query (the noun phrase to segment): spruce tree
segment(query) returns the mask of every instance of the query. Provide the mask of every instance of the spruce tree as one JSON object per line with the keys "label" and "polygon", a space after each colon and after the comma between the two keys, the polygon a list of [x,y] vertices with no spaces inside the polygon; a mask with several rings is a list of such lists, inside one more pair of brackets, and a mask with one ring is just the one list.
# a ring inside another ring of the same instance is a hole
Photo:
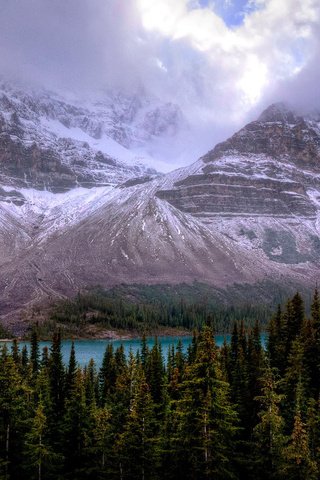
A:
{"label": "spruce tree", "polygon": [[306,424],[309,440],[310,454],[312,459],[317,465],[318,472],[320,472],[320,411],[319,400],[316,401],[311,397],[308,402],[307,408],[306,419]]}
{"label": "spruce tree", "polygon": [[19,346],[18,342],[16,338],[14,338],[12,344],[11,348],[11,352],[13,360],[18,367],[21,367],[21,358]]}
{"label": "spruce tree", "polygon": [[26,436],[25,447],[26,461],[29,471],[29,478],[34,478],[38,480],[45,478],[45,470],[53,464],[55,457],[54,453],[50,446],[48,436],[47,438],[48,425],[47,418],[45,414],[45,409],[41,399],[41,397],[35,411],[34,418],[32,419],[30,429]]}
{"label": "spruce tree", "polygon": [[149,385],[152,397],[155,404],[160,406],[163,400],[163,396],[164,370],[162,354],[161,347],[156,337],[154,345],[151,350],[148,356],[146,368],[146,379]]}
{"label": "spruce tree", "polygon": [[16,364],[13,359],[8,353],[6,346],[3,346],[0,356],[0,439],[1,443],[0,454],[1,459],[0,464],[0,473],[5,480],[8,480],[10,476],[14,471],[17,466],[15,462],[15,456],[17,453],[15,446],[15,439],[17,439],[17,432],[23,427],[23,423],[28,412],[28,389],[24,382]]}
{"label": "spruce tree", "polygon": [[309,438],[305,423],[303,421],[299,407],[298,406],[294,419],[294,424],[289,444],[287,447],[285,452],[287,463],[285,471],[287,480],[315,480],[319,479],[317,466],[316,462],[312,458],[309,446]]}
{"label": "spruce tree", "polygon": [[33,375],[36,376],[38,372],[39,368],[39,360],[40,356],[39,349],[39,345],[37,327],[33,326],[31,334],[31,339],[30,343],[31,348],[30,355],[31,366]]}
{"label": "spruce tree", "polygon": [[261,378],[261,395],[255,398],[259,405],[259,422],[254,429],[254,447],[255,445],[253,470],[255,477],[261,480],[278,479],[282,478],[282,474],[284,465],[284,450],[286,443],[286,438],[284,432],[284,420],[281,415],[280,408],[280,403],[283,397],[278,393],[279,387],[279,381],[276,380],[274,371],[267,365]]}
{"label": "spruce tree", "polygon": [[65,470],[67,473],[67,478],[73,479],[75,475],[82,476],[84,467],[84,455],[85,451],[88,426],[90,419],[85,399],[85,392],[83,374],[79,367],[77,370],[75,379],[65,405],[65,413],[63,419],[63,453],[65,460]]}
{"label": "spruce tree", "polygon": [[[58,459],[62,459],[62,445],[61,438],[63,427],[63,421],[65,402],[65,372],[61,350],[61,337],[60,332],[55,332],[50,350],[49,364],[47,369],[44,366],[43,370],[48,372],[49,387],[50,393],[50,414],[47,418],[49,426],[50,445],[51,445]],[[62,468],[62,461],[59,466],[57,465],[57,472],[59,472],[59,468]]]}
{"label": "spruce tree", "polygon": [[65,397],[68,397],[74,386],[75,380],[76,379],[77,367],[74,342],[72,342],[71,347],[69,362],[65,378],[65,394],[64,392]]}
{"label": "spruce tree", "polygon": [[91,419],[91,436],[92,438],[89,453],[94,455],[97,459],[96,471],[101,478],[105,478],[113,458],[111,454],[112,450],[112,441],[111,418],[111,413],[109,408],[105,406],[104,407],[100,407],[93,405],[90,413]]}
{"label": "spruce tree", "polygon": [[51,348],[51,352],[49,364],[49,377],[51,393],[53,413],[53,421],[59,421],[64,410],[64,400],[65,378],[64,367],[61,350],[61,336],[60,331],[54,333]]}
{"label": "spruce tree", "polygon": [[213,332],[211,328],[205,327],[201,333],[197,342],[197,348],[194,361],[186,369],[182,389],[181,399],[177,404],[177,413],[178,421],[176,437],[173,443],[175,454],[179,464],[179,476],[187,478],[210,478],[225,479],[232,478],[234,474],[234,464],[226,459],[233,458],[235,435],[237,431],[237,415],[230,401],[228,384],[224,381],[220,370],[217,356],[218,352],[214,342]]}
{"label": "spruce tree", "polygon": [[99,374],[100,383],[100,387],[101,405],[105,405],[105,403],[109,401],[109,397],[113,390],[115,385],[116,379],[116,367],[114,355],[113,347],[112,343],[107,345],[103,359],[101,368]]}
{"label": "spruce tree", "polygon": [[133,479],[140,479],[155,478],[156,473],[157,461],[154,434],[154,407],[149,387],[146,381],[144,371],[139,365],[135,372],[135,379],[130,406],[123,434],[119,437],[117,446],[119,454],[119,461],[120,477]]}

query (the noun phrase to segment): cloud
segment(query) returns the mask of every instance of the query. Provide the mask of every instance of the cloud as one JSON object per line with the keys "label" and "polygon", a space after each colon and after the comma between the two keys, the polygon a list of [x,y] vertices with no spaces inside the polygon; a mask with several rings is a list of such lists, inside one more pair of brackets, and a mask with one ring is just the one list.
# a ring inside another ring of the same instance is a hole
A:
{"label": "cloud", "polygon": [[[320,6],[318,0],[281,0],[262,0],[247,3],[247,8],[242,7],[244,15],[242,24],[235,27],[227,25],[215,11],[215,2],[209,2],[207,7],[200,7],[199,3],[185,0],[163,0],[156,2],[149,0],[137,0],[144,28],[166,40],[168,46],[161,61],[165,65],[170,81],[166,91],[176,88],[175,99],[182,104],[191,121],[193,120],[204,148],[208,148],[228,135],[259,113],[267,104],[277,100],[292,100],[297,97],[314,105],[317,88],[320,69],[317,64],[319,48],[319,34]],[[306,88],[310,91],[300,94],[300,89]]]}
{"label": "cloud", "polygon": [[[297,69],[307,63],[310,47],[313,41],[315,26],[319,26],[319,5],[317,0],[284,0],[280,2],[276,0],[270,0],[260,1],[260,8],[256,11],[245,16],[243,24],[236,28],[230,28],[224,22],[210,7],[204,8],[188,8],[189,1],[185,0],[177,0],[173,3],[169,0],[154,2],[150,0],[137,0],[141,11],[143,24],[146,29],[157,32],[173,41],[183,40],[189,43],[190,50],[201,52],[206,62],[211,64],[213,74],[218,69],[222,71],[227,84],[226,91],[232,82],[234,86],[233,91],[241,101],[255,103],[259,98],[259,93],[270,83],[290,77],[296,73]],[[192,55],[185,57],[187,61],[192,61]]]}
{"label": "cloud", "polygon": [[137,81],[140,63],[143,62],[144,48],[139,42],[139,31],[140,25],[137,11],[133,1],[124,2],[120,0],[0,0],[0,67],[3,72],[14,74],[18,77],[48,83],[52,86],[67,87],[89,87],[94,88],[105,83],[115,83],[124,84]]}
{"label": "cloud", "polygon": [[[203,146],[203,151],[238,128],[268,102],[283,98],[293,101],[298,97],[301,104],[312,106],[320,104],[317,94],[320,68],[317,63],[319,56],[320,6],[318,0],[217,0],[213,1],[191,0],[0,0],[0,70],[7,75],[53,88],[78,90],[86,92],[109,86],[133,91],[142,86],[153,94],[178,103],[189,120],[195,141]],[[235,23],[234,18],[241,19]]]}

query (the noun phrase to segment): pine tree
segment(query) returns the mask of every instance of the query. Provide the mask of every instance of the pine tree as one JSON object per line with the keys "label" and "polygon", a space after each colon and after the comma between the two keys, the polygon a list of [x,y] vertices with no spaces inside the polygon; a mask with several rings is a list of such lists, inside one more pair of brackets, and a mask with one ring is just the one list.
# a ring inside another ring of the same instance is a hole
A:
{"label": "pine tree", "polygon": [[152,396],[153,400],[155,404],[160,406],[163,400],[163,396],[164,370],[162,354],[160,345],[156,337],[154,345],[149,354],[147,359],[147,363],[145,371],[146,373],[146,379],[150,388],[150,392]]}
{"label": "pine tree", "polygon": [[28,372],[29,359],[28,350],[26,345],[24,345],[22,349],[21,356],[21,370],[24,375],[26,375]]}
{"label": "pine tree", "polygon": [[20,351],[17,339],[15,338],[14,337],[11,348],[11,352],[13,360],[18,367],[21,367],[21,358]]}
{"label": "pine tree", "polygon": [[144,332],[141,341],[141,360],[142,366],[145,370],[147,363],[147,361],[149,353],[149,349],[147,343],[147,339],[145,334]]}
{"label": "pine tree", "polygon": [[108,400],[109,395],[113,392],[116,380],[116,368],[113,347],[111,343],[107,345],[99,375],[100,381],[100,385],[101,405],[105,405]]}
{"label": "pine tree", "polygon": [[279,387],[279,382],[275,378],[275,372],[267,365],[261,378],[261,395],[256,398],[260,406],[259,415],[259,422],[254,429],[255,452],[254,465],[255,476],[261,480],[280,479],[282,474],[284,463],[284,449],[286,442],[286,438],[284,434],[284,421],[280,412],[280,404],[282,397],[277,391]]}
{"label": "pine tree", "polygon": [[49,375],[49,368],[45,366],[42,366],[37,377],[34,389],[34,391],[36,402],[41,400],[41,404],[44,410],[44,415],[46,416],[47,422],[53,415],[53,409],[51,391]]}
{"label": "pine tree", "polygon": [[85,393],[83,375],[80,369],[77,369],[76,375],[74,383],[66,401],[65,410],[65,414],[63,420],[63,440],[64,438],[63,452],[65,459],[65,469],[68,476],[72,478],[76,475],[80,476],[84,467],[84,455],[88,425],[90,419],[85,399]]}
{"label": "pine tree", "polygon": [[32,329],[31,336],[31,348],[30,357],[32,372],[34,376],[36,376],[38,372],[39,368],[39,357],[40,359],[39,346],[38,335],[36,326],[35,325]]}
{"label": "pine tree", "polygon": [[37,478],[38,480],[42,480],[43,476],[43,471],[46,466],[51,464],[55,457],[54,453],[50,447],[49,442],[46,436],[48,428],[47,418],[45,414],[45,410],[41,398],[36,409],[34,417],[32,420],[30,430],[27,434],[25,443],[27,462],[30,469],[31,478]]}
{"label": "pine tree", "polygon": [[62,358],[61,347],[61,336],[60,331],[54,333],[53,339],[51,347],[51,354],[49,364],[49,378],[51,391],[53,414],[53,422],[59,421],[63,413],[64,407],[64,396],[65,380],[64,367]]}
{"label": "pine tree", "polygon": [[153,427],[154,409],[151,395],[149,387],[146,381],[144,372],[142,368],[138,365],[135,375],[135,382],[133,388],[133,393],[130,406],[130,410],[128,415],[123,434],[119,438],[117,447],[119,452],[120,478],[140,479],[155,478],[156,465],[157,461],[154,440],[154,431]]}
{"label": "pine tree", "polygon": [[8,353],[5,345],[2,349],[0,357],[0,439],[1,443],[0,454],[1,460],[0,465],[1,471],[0,472],[5,480],[8,480],[16,465],[14,461],[15,450],[13,432],[17,432],[22,425],[28,410],[28,398],[27,389],[23,382],[22,378],[12,357]]}
{"label": "pine tree", "polygon": [[297,292],[293,297],[287,304],[286,312],[285,317],[286,333],[286,357],[290,352],[293,341],[300,335],[302,329],[304,318],[304,304],[301,295]]}
{"label": "pine tree", "polygon": [[117,378],[111,408],[111,419],[112,417],[111,433],[113,440],[114,447],[112,450],[113,460],[111,461],[113,468],[109,465],[109,474],[117,478],[123,474],[123,466],[122,451],[123,443],[121,439],[130,409],[134,390],[135,380],[137,368],[137,360],[130,349],[126,367]]}
{"label": "pine tree", "polygon": [[[268,331],[269,335],[268,336],[267,350],[269,355],[269,359],[271,367],[277,368],[280,375],[283,375],[286,367],[287,359],[287,347],[288,343],[287,338],[287,320],[289,317],[288,310],[286,315],[283,317],[281,307],[282,306],[278,305],[277,312],[272,318],[269,324]],[[291,307],[289,305],[289,313]]]}
{"label": "pine tree", "polygon": [[320,395],[320,333],[320,301],[319,297],[318,288],[315,289],[315,290],[311,307],[311,326],[313,331],[312,334],[313,344],[311,348],[313,352],[310,352],[310,363],[312,382],[312,386],[315,399]]}
{"label": "pine tree", "polygon": [[319,395],[320,391],[320,381],[319,377],[320,373],[317,341],[315,331],[313,327],[312,321],[308,320],[304,322],[301,334],[301,342],[303,349],[303,367],[305,378],[304,380],[306,391],[310,397],[317,399]]}
{"label": "pine tree", "polygon": [[239,329],[236,323],[234,326],[231,341],[231,357],[230,374],[231,396],[233,403],[237,405],[237,409],[242,427],[245,427],[249,425],[249,421],[250,415],[248,415],[249,389],[248,380],[249,382],[246,359],[247,353],[247,342],[243,324],[242,322]]}
{"label": "pine tree", "polygon": [[320,472],[320,411],[319,400],[317,401],[312,398],[308,401],[306,417],[306,425],[308,433],[309,440],[310,454],[312,459],[317,465],[318,472]]}
{"label": "pine tree", "polygon": [[88,366],[85,370],[84,375],[85,395],[87,406],[90,407],[90,405],[96,405],[99,401],[99,381],[94,360],[90,359]]}
{"label": "pine tree", "polygon": [[[60,332],[54,332],[53,339],[50,351],[49,363],[48,368],[43,368],[44,372],[48,370],[48,375],[50,395],[50,416],[47,417],[49,428],[50,444],[52,447],[58,458],[62,459],[62,451],[61,437],[63,426],[63,420],[65,403],[65,399],[64,395],[65,391],[65,372],[61,350],[61,337]],[[62,464],[59,465],[62,469]]]}
{"label": "pine tree", "polygon": [[104,406],[105,407],[93,407],[91,411],[92,428],[92,442],[90,450],[98,459],[97,472],[102,475],[105,475],[106,471],[106,467],[111,459],[107,457],[111,455],[112,447],[111,415],[111,413],[108,407]]}
{"label": "pine tree", "polygon": [[247,408],[247,425],[245,425],[248,437],[250,437],[254,426],[258,423],[258,406],[255,400],[261,393],[261,389],[260,380],[265,363],[265,358],[264,351],[261,344],[261,335],[259,323],[257,321],[252,332],[250,333],[248,343],[248,350],[246,363],[247,377],[248,381],[247,382],[248,390],[246,395],[247,401],[246,410]]}
{"label": "pine tree", "polygon": [[48,368],[49,366],[49,351],[47,346],[43,347],[41,359],[41,368]]}
{"label": "pine tree", "polygon": [[182,386],[181,400],[177,404],[177,411],[178,422],[176,436],[173,442],[174,454],[177,459],[180,477],[190,478],[210,478],[225,479],[233,477],[233,464],[227,458],[233,458],[234,440],[237,429],[237,416],[230,402],[228,384],[224,381],[220,371],[217,356],[217,349],[214,342],[213,333],[209,327],[205,327],[199,337],[194,362],[186,367],[185,376]]}
{"label": "pine tree", "polygon": [[311,480],[315,480],[319,478],[316,462],[312,459],[309,446],[309,439],[306,427],[302,419],[300,410],[298,406],[294,419],[294,425],[289,444],[285,453],[287,462],[286,471],[286,477],[290,480],[302,480],[306,479]]}
{"label": "pine tree", "polygon": [[65,378],[65,397],[68,397],[74,386],[77,370],[77,365],[75,353],[75,349],[74,342],[72,342],[71,347],[69,362],[67,372]]}
{"label": "pine tree", "polygon": [[176,366],[178,370],[181,377],[182,378],[184,372],[185,366],[185,360],[186,362],[185,356],[183,352],[183,345],[181,340],[180,338],[177,344],[176,351],[174,357],[175,366]]}
{"label": "pine tree", "polygon": [[124,348],[122,344],[116,349],[114,357],[115,359],[115,376],[121,375],[126,366],[126,357],[124,352]]}
{"label": "pine tree", "polygon": [[306,372],[304,361],[304,349],[303,344],[300,338],[297,338],[292,345],[288,361],[288,367],[284,379],[283,390],[285,395],[284,402],[284,412],[286,423],[289,426],[290,432],[295,413],[296,398],[299,392],[299,405],[304,411],[306,407],[306,386],[310,383]]}

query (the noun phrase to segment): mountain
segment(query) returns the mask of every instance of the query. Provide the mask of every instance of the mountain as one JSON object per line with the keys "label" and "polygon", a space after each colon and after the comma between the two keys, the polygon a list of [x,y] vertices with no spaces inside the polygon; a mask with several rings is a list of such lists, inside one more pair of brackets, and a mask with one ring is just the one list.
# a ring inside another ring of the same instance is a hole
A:
{"label": "mountain", "polygon": [[[6,184],[0,188],[0,281],[2,318],[17,322],[18,312],[49,299],[74,295],[77,291],[99,285],[106,288],[122,283],[151,284],[172,284],[202,282],[222,290],[234,285],[252,285],[269,279],[274,285],[314,285],[318,279],[320,250],[319,220],[320,213],[320,117],[316,115],[300,116],[281,104],[271,106],[255,121],[247,125],[228,140],[218,145],[192,165],[162,176],[154,176],[141,170],[142,178],[129,168],[119,182],[106,181],[102,187],[99,177],[95,184],[91,162],[85,164],[85,170],[91,179],[89,184],[65,184],[63,193],[52,180],[51,191],[42,189],[37,171],[30,170],[25,179],[17,168],[11,188],[0,145],[0,163]],[[35,148],[42,149],[42,130],[33,131]],[[61,163],[76,171],[76,167],[61,154]],[[160,132],[152,127],[152,136]],[[18,167],[26,159],[19,157]],[[54,143],[51,150],[58,155]]]}
{"label": "mountain", "polygon": [[62,192],[78,186],[90,187],[100,185],[117,185],[135,177],[157,173],[152,160],[147,153],[147,147],[157,139],[168,142],[170,137],[175,137],[184,121],[180,108],[171,103],[164,103],[141,92],[131,96],[112,92],[105,92],[85,103],[74,97],[67,99],[57,94],[45,91],[21,90],[16,86],[3,82],[0,86],[0,145],[1,183],[5,185],[49,190],[55,192]]}

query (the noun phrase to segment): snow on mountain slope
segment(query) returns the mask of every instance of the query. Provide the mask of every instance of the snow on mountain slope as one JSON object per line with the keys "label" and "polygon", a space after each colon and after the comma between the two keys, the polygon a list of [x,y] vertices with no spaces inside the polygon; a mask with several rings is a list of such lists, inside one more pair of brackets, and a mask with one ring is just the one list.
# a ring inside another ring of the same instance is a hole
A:
{"label": "snow on mountain slope", "polygon": [[99,285],[107,287],[121,283],[138,283],[147,284],[192,282],[196,280],[222,288],[234,284],[253,283],[265,279],[281,284],[291,281],[297,285],[314,285],[318,279],[320,263],[320,165],[318,122],[312,118],[303,118],[279,106],[273,106],[258,119],[209,152],[192,165],[159,177],[136,180],[132,178],[120,185],[88,188],[80,187],[57,193],[7,185],[0,189],[0,263],[1,267],[0,288],[3,293],[0,301],[2,316],[10,315],[17,309],[56,297],[75,294],[79,289]]}
{"label": "snow on mountain slope", "polygon": [[80,186],[90,187],[96,185],[117,185],[133,177],[151,175],[168,166],[158,157],[153,158],[146,152],[158,138],[166,142],[173,141],[185,123],[182,113],[176,105],[162,102],[141,92],[132,96],[111,92],[103,92],[90,101],[83,102],[75,98],[68,99],[51,92],[22,89],[2,81],[0,85],[0,183],[51,190],[57,192]]}

